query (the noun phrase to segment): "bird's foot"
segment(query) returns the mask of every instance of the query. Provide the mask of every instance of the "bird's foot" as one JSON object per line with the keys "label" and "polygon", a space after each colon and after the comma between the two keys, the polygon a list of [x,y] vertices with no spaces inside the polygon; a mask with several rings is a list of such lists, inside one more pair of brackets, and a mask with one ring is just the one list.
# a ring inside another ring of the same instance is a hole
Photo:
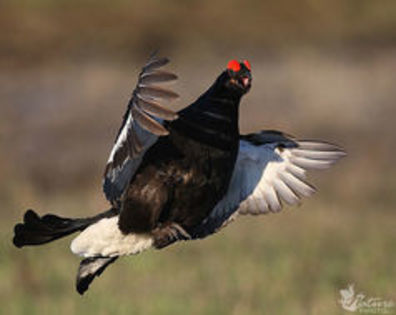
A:
{"label": "bird's foot", "polygon": [[183,227],[176,223],[172,222],[173,223],[166,224],[156,228],[152,232],[154,240],[154,247],[158,249],[163,248],[179,240],[186,240],[191,239],[190,235]]}

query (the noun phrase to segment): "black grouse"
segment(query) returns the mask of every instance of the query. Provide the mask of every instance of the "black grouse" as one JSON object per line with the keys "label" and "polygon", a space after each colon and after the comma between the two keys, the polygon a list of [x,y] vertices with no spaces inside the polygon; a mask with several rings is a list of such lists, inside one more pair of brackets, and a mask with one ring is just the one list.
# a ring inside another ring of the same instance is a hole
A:
{"label": "black grouse", "polygon": [[25,213],[23,222],[15,226],[14,244],[18,247],[44,244],[78,231],[83,231],[71,244],[72,252],[84,257],[78,271],[76,287],[80,295],[86,291],[93,279],[120,256],[135,254],[152,247],[159,249],[178,241],[203,238],[219,230],[239,215],[250,214],[262,214],[281,211],[283,202],[292,205],[297,204],[302,196],[309,196],[316,190],[304,180],[307,169],[326,169],[346,154],[338,146],[326,142],[297,140],[280,132],[268,130],[241,136],[238,128],[239,106],[242,96],[248,92],[252,83],[251,67],[248,61],[231,61],[209,89],[192,104],[177,113],[167,108],[161,101],[174,99],[179,95],[159,84],[175,80],[177,76],[161,68],[168,63],[168,58],[160,58],[153,55],[142,69],[106,166],[103,185],[105,195],[112,205],[110,209],[93,217],[72,219],[49,214],[40,217],[31,209]]}

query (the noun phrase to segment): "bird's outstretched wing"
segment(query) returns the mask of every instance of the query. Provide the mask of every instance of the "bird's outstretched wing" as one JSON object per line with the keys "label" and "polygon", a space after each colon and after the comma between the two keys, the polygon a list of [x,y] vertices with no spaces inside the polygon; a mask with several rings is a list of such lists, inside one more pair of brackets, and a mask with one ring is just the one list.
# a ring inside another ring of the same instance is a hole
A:
{"label": "bird's outstretched wing", "polygon": [[153,55],[142,69],[139,75],[137,85],[133,92],[113,147],[106,165],[103,183],[103,189],[107,199],[114,204],[119,200],[133,175],[141,163],[144,153],[155,143],[159,136],[164,136],[168,134],[168,130],[163,125],[164,120],[170,121],[177,118],[177,113],[165,107],[161,102],[174,99],[179,96],[171,90],[158,86],[163,83],[178,79],[175,74],[160,69],[170,61],[166,58],[159,58]]}
{"label": "bird's outstretched wing", "polygon": [[309,197],[315,192],[315,188],[306,181],[306,170],[315,169],[325,169],[331,166],[340,158],[345,156],[345,152],[336,145],[320,141],[302,140],[297,140],[280,132],[274,131],[263,131],[259,133],[241,136],[238,156],[228,191],[224,197],[216,206],[202,224],[193,231],[189,231],[193,238],[202,238],[217,231],[241,214],[262,214],[281,211],[283,202],[292,205],[299,204],[301,197]]}

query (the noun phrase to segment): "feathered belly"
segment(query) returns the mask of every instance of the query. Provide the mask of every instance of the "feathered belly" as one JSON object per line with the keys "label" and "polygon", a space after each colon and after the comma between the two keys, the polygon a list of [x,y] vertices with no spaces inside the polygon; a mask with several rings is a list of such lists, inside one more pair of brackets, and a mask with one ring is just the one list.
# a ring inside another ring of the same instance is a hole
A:
{"label": "feathered belly", "polygon": [[149,232],[164,223],[175,222],[187,229],[200,223],[209,213],[225,193],[228,187],[236,157],[237,150],[225,150],[212,147],[194,140],[174,135],[158,141],[145,155],[144,162],[132,180],[123,201],[120,216],[120,228],[125,234],[132,233],[142,233]]}
{"label": "feathered belly", "polygon": [[174,222],[178,223],[188,230],[190,228],[201,223],[204,218],[209,214],[219,200],[223,197],[227,190],[235,162],[236,155],[234,152],[217,149],[206,145],[198,145],[194,143],[190,143],[185,147],[188,151],[184,159],[172,162],[172,167],[166,169],[171,171],[165,180],[168,184],[168,205],[163,210],[160,217],[160,222]]}

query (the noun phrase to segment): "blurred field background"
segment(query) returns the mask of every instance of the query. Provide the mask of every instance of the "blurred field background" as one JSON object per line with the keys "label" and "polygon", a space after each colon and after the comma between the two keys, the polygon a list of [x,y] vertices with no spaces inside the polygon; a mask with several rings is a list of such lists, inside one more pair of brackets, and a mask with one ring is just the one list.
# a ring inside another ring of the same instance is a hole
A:
{"label": "blurred field background", "polygon": [[[335,1],[292,0],[272,1],[149,1],[3,0],[0,4],[0,249],[0,314],[344,314],[338,303],[340,289],[354,282],[356,291],[396,302],[396,170],[395,166],[396,104],[396,1],[353,0]],[[83,216],[92,214],[108,207],[101,191],[101,175],[139,69],[149,54],[156,48],[173,60],[171,67],[181,77],[175,87],[182,97],[172,106],[179,108],[186,105],[206,89],[231,58],[247,58],[252,62],[254,80],[252,90],[244,99],[241,108],[241,132],[263,129],[279,129],[301,138],[323,139],[340,144],[348,151],[348,156],[332,169],[312,176],[319,193],[296,209],[287,209],[279,214],[259,217],[243,217],[220,233],[206,240],[176,245],[159,252],[154,251],[123,259],[106,271],[82,298],[74,291],[75,275],[79,261],[68,249],[70,238],[43,247],[18,250],[11,246],[12,228],[27,208],[37,209],[41,213],[54,212],[64,216]]]}

